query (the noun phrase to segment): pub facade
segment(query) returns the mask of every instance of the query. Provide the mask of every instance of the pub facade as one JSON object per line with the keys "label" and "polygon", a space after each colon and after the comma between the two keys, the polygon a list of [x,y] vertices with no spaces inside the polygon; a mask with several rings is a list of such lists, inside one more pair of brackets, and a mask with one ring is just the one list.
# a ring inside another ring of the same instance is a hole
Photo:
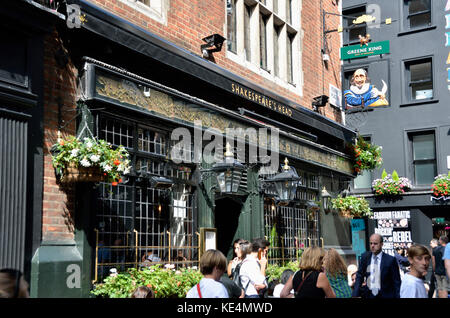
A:
{"label": "pub facade", "polygon": [[[26,202],[14,220],[11,207],[2,211],[10,223],[2,226],[20,226],[16,241],[3,240],[2,267],[21,267],[29,281],[32,297],[88,297],[93,285],[102,281],[114,269],[120,272],[132,267],[138,268],[146,258],[158,263],[179,266],[197,266],[202,250],[215,247],[231,259],[233,241],[238,238],[249,239],[265,237],[272,243],[268,261],[274,263],[297,259],[299,250],[309,246],[335,247],[350,260],[354,260],[348,220],[322,210],[322,189],[337,193],[346,188],[354,176],[351,159],[345,152],[345,144],[353,142],[356,133],[339,123],[334,106],[326,105],[332,114],[302,106],[308,86],[303,84],[304,93],[297,93],[303,81],[296,72],[290,74],[287,67],[275,67],[273,52],[269,51],[265,67],[279,70],[277,77],[291,79],[296,85],[266,83],[268,78],[242,75],[221,61],[227,58],[237,64],[233,44],[227,44],[226,52],[191,52],[165,36],[140,26],[132,19],[124,19],[112,5],[123,6],[127,1],[111,1],[110,11],[95,2],[73,0],[53,7],[45,1],[7,2],[10,10],[2,15],[13,22],[19,14],[34,16],[20,28],[21,37],[9,37],[8,48],[20,47],[17,38],[40,44],[26,47],[35,49],[39,54],[30,52],[5,67],[14,80],[17,74],[36,79],[21,87],[18,83],[1,87],[18,101],[3,112],[6,123],[16,119],[17,133],[33,136],[23,143],[28,152],[18,152],[26,163],[22,169],[10,167],[22,173]],[[63,183],[56,174],[52,164],[52,146],[70,136],[100,138],[115,146],[123,145],[130,155],[131,171],[116,185],[105,182]],[[268,180],[283,171],[285,166],[298,175],[294,196],[287,203],[277,200],[276,189],[267,185]],[[278,25],[284,19],[286,23],[280,31],[291,37],[300,29],[296,22],[288,21],[287,8],[276,8],[271,4],[255,1],[252,11],[258,9]],[[232,160],[240,165],[239,181],[224,189],[215,163],[220,163],[231,154]],[[227,25],[227,13],[240,12],[241,1],[227,1],[221,9],[222,25]],[[174,2],[162,2],[167,21],[162,18],[157,23],[170,24]],[[26,90],[35,100],[33,107],[26,108],[18,102]],[[22,258],[7,259],[19,246],[23,244]],[[5,196],[5,202],[17,200],[15,190]],[[21,131],[17,122],[29,123],[29,131]],[[307,10],[295,0],[294,11]],[[236,53],[241,44],[236,30]],[[294,65],[299,66],[301,57],[297,53]],[[1,137],[18,138],[10,133]],[[273,162],[276,170],[266,169]],[[17,66],[23,66],[23,71],[17,72]],[[322,93],[318,87],[313,95]]]}

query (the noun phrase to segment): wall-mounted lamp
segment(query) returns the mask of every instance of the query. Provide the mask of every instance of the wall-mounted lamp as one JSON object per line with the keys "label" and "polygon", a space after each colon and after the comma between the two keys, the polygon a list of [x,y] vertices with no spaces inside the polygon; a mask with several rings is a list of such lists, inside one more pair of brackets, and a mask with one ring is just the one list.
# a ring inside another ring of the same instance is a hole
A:
{"label": "wall-mounted lamp", "polygon": [[226,39],[222,36],[218,34],[213,34],[211,35],[206,37],[202,39],[207,44],[202,44],[201,47],[201,51],[204,58],[208,58],[209,57],[211,53],[221,51],[223,44],[223,43]]}
{"label": "wall-mounted lamp", "polygon": [[275,198],[276,202],[280,205],[285,206],[289,204],[293,200],[294,200],[297,188],[301,179],[294,168],[288,165],[288,160],[289,159],[285,158],[285,164],[282,169],[284,170],[275,176],[264,181],[266,187],[271,186],[275,189],[277,194]]}
{"label": "wall-mounted lamp", "polygon": [[321,192],[321,196],[323,201],[323,204],[324,212],[327,213],[331,210],[331,196],[324,186]]}
{"label": "wall-mounted lamp", "polygon": [[246,168],[246,166],[242,164],[235,159],[229,143],[227,143],[226,148],[225,157],[225,161],[214,164],[211,169],[202,169],[200,172],[201,175],[200,186],[204,186],[203,181],[204,178],[213,174],[216,176],[217,182],[219,189],[222,194],[233,194],[237,193],[239,188],[243,172]]}

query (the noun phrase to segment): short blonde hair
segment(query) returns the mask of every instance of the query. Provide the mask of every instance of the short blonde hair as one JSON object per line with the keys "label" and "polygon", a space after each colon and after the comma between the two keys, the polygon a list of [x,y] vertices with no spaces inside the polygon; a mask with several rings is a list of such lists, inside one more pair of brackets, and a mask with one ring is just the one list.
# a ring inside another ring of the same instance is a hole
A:
{"label": "short blonde hair", "polygon": [[202,256],[200,260],[200,272],[204,275],[208,275],[212,273],[215,267],[216,267],[220,270],[225,272],[227,267],[227,262],[226,258],[223,253],[217,250],[214,250],[210,249],[205,252]]}
{"label": "short blonde hair", "polygon": [[305,250],[302,254],[299,266],[300,271],[301,270],[306,270],[321,271],[323,262],[323,259],[325,255],[325,251],[322,248],[318,247],[309,247],[305,249]]}

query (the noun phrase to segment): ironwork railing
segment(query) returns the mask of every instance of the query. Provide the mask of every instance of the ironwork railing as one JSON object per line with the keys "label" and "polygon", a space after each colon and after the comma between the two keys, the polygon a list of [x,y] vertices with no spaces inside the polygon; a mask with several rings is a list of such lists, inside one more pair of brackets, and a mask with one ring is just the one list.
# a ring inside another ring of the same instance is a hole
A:
{"label": "ironwork railing", "polygon": [[[323,238],[321,237],[315,237],[311,236],[306,238],[300,238],[294,237],[295,241],[294,245],[290,245],[285,243],[290,238],[283,236],[279,236],[277,242],[280,242],[275,246],[270,246],[268,252],[268,260],[269,264],[285,265],[288,262],[299,261],[302,253],[305,248],[315,246],[324,247]],[[264,238],[269,239],[268,236]]]}
{"label": "ironwork railing", "polygon": [[[148,267],[159,264],[163,266],[168,264],[173,265],[177,268],[199,266],[200,260],[200,249],[199,245],[173,246],[171,238],[172,233],[168,231],[159,234],[169,236],[167,241],[169,245],[165,246],[145,246],[139,244],[139,232],[133,229],[135,245],[129,245],[127,239],[126,246],[104,246],[100,244],[99,237],[99,231],[95,228],[96,236],[95,259],[94,266],[95,270],[94,275],[93,284],[98,283],[111,274],[111,269],[116,269],[117,273],[126,272],[127,269],[132,268],[138,269]],[[195,232],[198,238],[197,242],[200,242],[200,234]]]}

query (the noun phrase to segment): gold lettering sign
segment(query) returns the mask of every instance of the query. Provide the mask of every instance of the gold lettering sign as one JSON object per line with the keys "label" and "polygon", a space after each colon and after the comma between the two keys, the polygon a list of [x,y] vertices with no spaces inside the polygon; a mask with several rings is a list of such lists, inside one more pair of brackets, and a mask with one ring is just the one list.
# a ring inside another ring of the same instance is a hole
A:
{"label": "gold lettering sign", "polygon": [[236,83],[231,83],[231,92],[241,97],[243,97],[249,100],[257,103],[262,106],[266,107],[290,117],[292,117],[292,110],[290,107],[281,104],[267,97],[256,92],[246,88]]}

